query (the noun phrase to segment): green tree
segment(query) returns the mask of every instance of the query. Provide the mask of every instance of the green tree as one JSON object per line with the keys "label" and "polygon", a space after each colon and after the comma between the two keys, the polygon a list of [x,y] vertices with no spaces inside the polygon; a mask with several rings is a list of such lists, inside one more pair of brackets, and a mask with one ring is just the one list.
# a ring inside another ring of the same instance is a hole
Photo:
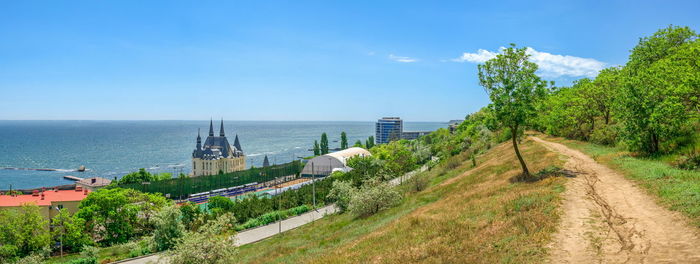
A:
{"label": "green tree", "polygon": [[174,249],[169,252],[169,263],[176,264],[190,264],[194,263],[201,264],[218,264],[235,263],[239,261],[235,258],[237,250],[234,239],[235,230],[233,225],[236,221],[232,213],[227,213],[200,227],[198,231],[190,232],[186,232],[184,236],[175,247]]}
{"label": "green tree", "polygon": [[329,153],[329,146],[327,134],[324,131],[321,136],[320,145],[321,155],[324,155]]}
{"label": "green tree", "polygon": [[349,181],[333,181],[332,188],[328,195],[329,198],[334,200],[336,205],[341,212],[346,211],[348,207],[353,194],[356,190]]}
{"label": "green tree", "polygon": [[9,261],[17,257],[23,257],[39,251],[49,246],[51,239],[48,228],[49,224],[41,214],[38,206],[34,204],[23,204],[20,208],[12,209],[4,209],[0,210],[0,259],[4,262]]}
{"label": "green tree", "polygon": [[132,238],[150,234],[154,228],[151,217],[157,213],[159,209],[170,202],[160,194],[152,194],[144,193],[131,189],[111,188],[109,189],[100,189],[89,194],[86,198],[81,201],[78,212],[75,214],[86,221],[85,226],[85,230],[92,236],[93,240],[98,241],[104,245],[109,245],[126,242]]}
{"label": "green tree", "polygon": [[341,132],[341,149],[346,149],[348,148],[348,144],[347,135],[345,131]]}
{"label": "green tree", "polygon": [[61,209],[59,213],[51,219],[51,225],[53,226],[52,235],[55,242],[62,242],[64,252],[65,251],[72,252],[76,252],[82,249],[86,245],[92,245],[93,242],[87,233],[84,232],[85,220],[80,218],[64,209]]}
{"label": "green tree", "polygon": [[140,168],[138,172],[133,172],[126,175],[119,179],[119,184],[139,183],[146,182],[156,181],[156,177],[150,173],[145,170],[144,168]]}
{"label": "green tree", "polygon": [[321,151],[319,146],[318,141],[314,141],[314,145],[313,150],[314,152],[314,156],[318,156],[321,155]]}
{"label": "green tree", "polygon": [[363,145],[362,142],[360,141],[362,140],[357,140],[353,146],[354,147],[361,147],[362,149]]}
{"label": "green tree", "polygon": [[378,145],[372,149],[373,156],[383,161],[384,161],[384,168],[388,177],[392,178],[400,176],[414,169],[417,165],[416,158],[413,154],[413,151],[407,146],[408,142],[407,140],[401,140],[397,141],[393,141],[387,144]]}
{"label": "green tree", "polygon": [[367,140],[365,141],[365,145],[366,149],[370,149],[375,145],[375,141],[374,136],[369,136]]}
{"label": "green tree", "polygon": [[182,218],[182,222],[186,229],[192,231],[190,230],[195,230],[204,223],[204,212],[200,209],[199,205],[195,204],[192,202],[187,202],[178,207],[181,211]]}
{"label": "green tree", "polygon": [[694,99],[697,103],[698,77],[698,35],[687,27],[676,27],[671,26],[658,31],[650,37],[642,38],[639,43],[632,51],[629,61],[623,70],[624,80],[620,90],[619,107],[618,115],[622,121],[624,133],[621,134],[631,149],[651,154],[660,152],[663,143],[677,137],[684,127],[689,126],[691,105]]}
{"label": "green tree", "polygon": [[535,114],[535,104],[539,97],[545,96],[547,83],[539,78],[535,73],[538,68],[535,63],[528,61],[529,56],[524,48],[518,48],[512,43],[508,48],[504,49],[501,54],[483,64],[478,65],[480,85],[484,87],[490,98],[491,102],[490,107],[494,112],[498,121],[505,127],[510,128],[513,147],[523,171],[522,177],[527,179],[531,177],[526,164],[518,148],[517,141],[518,132]]}
{"label": "green tree", "polygon": [[157,251],[167,250],[175,246],[177,240],[183,236],[185,229],[181,220],[182,215],[180,210],[174,205],[170,205],[162,208],[154,218],[155,224],[155,230],[153,236]]}
{"label": "green tree", "polygon": [[210,198],[207,205],[208,205],[209,210],[215,215],[220,215],[224,213],[231,212],[233,211],[234,206],[234,202],[229,198],[221,196],[216,196]]}
{"label": "green tree", "polygon": [[401,201],[401,194],[388,183],[383,182],[381,183],[368,183],[364,185],[357,191],[353,191],[348,206],[348,211],[357,216],[364,217],[372,215],[380,211],[392,207]]}

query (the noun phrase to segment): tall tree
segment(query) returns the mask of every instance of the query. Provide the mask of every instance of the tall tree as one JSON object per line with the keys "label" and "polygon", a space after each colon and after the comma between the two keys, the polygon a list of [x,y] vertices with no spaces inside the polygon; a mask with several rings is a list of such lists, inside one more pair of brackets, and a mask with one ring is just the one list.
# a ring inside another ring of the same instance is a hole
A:
{"label": "tall tree", "polygon": [[[620,90],[619,107],[619,116],[622,122],[624,131],[622,135],[631,149],[649,153],[660,153],[662,143],[678,136],[683,127],[689,126],[689,119],[688,105],[683,98],[697,98],[697,84],[692,86],[692,78],[697,79],[698,73],[697,59],[698,35],[687,27],[676,27],[670,26],[658,31],[650,37],[642,38],[639,43],[632,51],[629,61],[623,71],[624,80]],[[692,94],[696,96],[686,96]]]}
{"label": "tall tree", "polygon": [[505,127],[510,129],[513,148],[523,170],[522,178],[528,180],[531,176],[526,164],[518,148],[517,140],[518,132],[535,114],[534,105],[538,98],[546,93],[547,83],[539,78],[535,73],[538,68],[535,63],[528,61],[529,55],[526,54],[526,48],[518,48],[512,43],[508,48],[504,49],[501,54],[483,64],[478,65],[480,85],[484,87],[492,102],[489,107],[493,109],[497,120]]}
{"label": "tall tree", "polygon": [[375,141],[374,136],[369,136],[367,140],[366,141],[366,148],[368,149],[372,148],[375,144]]}
{"label": "tall tree", "polygon": [[344,132],[341,132],[341,149],[347,149],[348,147],[348,142],[346,132],[342,131]]}
{"label": "tall tree", "polygon": [[319,147],[318,141],[315,140],[314,143],[313,152],[314,150],[314,156],[319,156],[321,152],[320,149],[320,145]]}
{"label": "tall tree", "polygon": [[362,140],[357,140],[353,146],[354,147],[363,147],[363,145],[361,141]]}
{"label": "tall tree", "polygon": [[329,153],[329,146],[327,134],[324,131],[321,136],[320,149],[321,147],[321,155],[324,155]]}

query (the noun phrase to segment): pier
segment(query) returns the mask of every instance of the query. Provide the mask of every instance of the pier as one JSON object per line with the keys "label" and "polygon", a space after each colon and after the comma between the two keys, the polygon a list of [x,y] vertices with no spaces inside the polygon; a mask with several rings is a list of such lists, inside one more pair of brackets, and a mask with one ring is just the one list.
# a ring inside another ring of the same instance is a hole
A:
{"label": "pier", "polygon": [[62,178],[75,181],[79,181],[83,179],[83,178],[78,177],[69,175],[67,175]]}

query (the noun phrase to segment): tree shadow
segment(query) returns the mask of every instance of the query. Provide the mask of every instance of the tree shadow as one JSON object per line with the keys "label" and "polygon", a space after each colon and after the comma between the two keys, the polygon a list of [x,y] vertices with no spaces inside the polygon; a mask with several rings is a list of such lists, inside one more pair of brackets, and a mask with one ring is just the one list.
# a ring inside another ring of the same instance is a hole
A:
{"label": "tree shadow", "polygon": [[534,174],[527,176],[521,173],[510,178],[509,180],[511,183],[522,182],[536,182],[547,178],[554,177],[560,177],[575,178],[581,172],[577,172],[555,166],[549,166],[545,168]]}

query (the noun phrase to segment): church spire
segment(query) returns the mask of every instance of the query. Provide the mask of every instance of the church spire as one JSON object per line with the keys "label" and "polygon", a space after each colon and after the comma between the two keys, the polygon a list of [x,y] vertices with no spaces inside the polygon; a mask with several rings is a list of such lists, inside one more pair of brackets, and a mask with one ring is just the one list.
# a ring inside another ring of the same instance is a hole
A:
{"label": "church spire", "polygon": [[197,142],[196,148],[197,150],[201,149],[201,141],[200,130],[198,127],[198,133],[197,140],[196,144]]}
{"label": "church spire", "polygon": [[268,157],[266,154],[264,158],[263,165],[261,166],[266,167],[270,166],[269,162]]}
{"label": "church spire", "polygon": [[234,146],[238,151],[242,151],[242,150],[238,137],[237,133],[234,140]]}
{"label": "church spire", "polygon": [[214,136],[213,123],[213,119],[210,119],[210,125],[209,132],[209,136]]}
{"label": "church spire", "polygon": [[220,136],[223,137],[225,136],[224,129],[223,118],[221,119],[220,132]]}

